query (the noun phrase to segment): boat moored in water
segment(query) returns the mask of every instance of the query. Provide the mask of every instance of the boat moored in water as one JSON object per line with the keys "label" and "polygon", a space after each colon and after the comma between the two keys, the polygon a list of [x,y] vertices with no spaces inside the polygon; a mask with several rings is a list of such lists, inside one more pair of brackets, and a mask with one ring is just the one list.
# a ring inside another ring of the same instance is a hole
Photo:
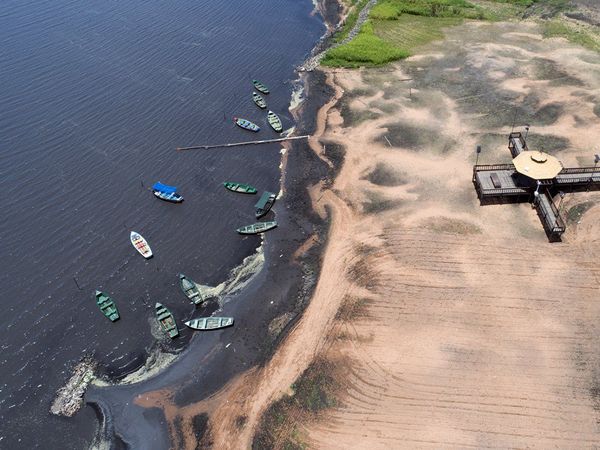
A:
{"label": "boat moored in water", "polygon": [[204,299],[201,294],[200,291],[195,282],[188,278],[183,274],[180,273],[179,276],[180,282],[180,286],[185,295],[189,298],[192,303],[197,304],[203,303]]}
{"label": "boat moored in water", "polygon": [[269,212],[275,202],[276,198],[276,194],[266,191],[265,191],[255,205],[256,210],[255,213],[257,219],[263,216]]}
{"label": "boat moored in water", "polygon": [[225,187],[225,188],[231,191],[239,193],[251,194],[255,194],[257,193],[257,189],[247,184],[238,183],[232,182],[225,182],[223,183]]}
{"label": "boat moored in water", "polygon": [[281,132],[283,130],[282,123],[280,119],[273,111],[269,111],[268,114],[267,118],[269,123],[273,129],[277,132]]}
{"label": "boat moored in water", "polygon": [[258,132],[260,129],[260,127],[252,122],[246,119],[234,117],[234,123],[240,127],[247,130],[255,132]]}
{"label": "boat moored in water", "polygon": [[145,239],[138,233],[134,231],[131,231],[130,236],[130,240],[135,249],[146,259],[152,258],[153,254],[150,247]]}
{"label": "boat moored in water", "polygon": [[259,108],[264,109],[268,106],[267,105],[263,97],[260,95],[254,92],[252,94],[252,98],[254,102]]}
{"label": "boat moored in water", "polygon": [[233,317],[204,317],[190,320],[185,322],[185,325],[192,329],[199,330],[211,330],[223,328],[233,325],[234,321]]}
{"label": "boat moored in water", "polygon": [[152,186],[152,190],[155,196],[160,199],[171,202],[175,203],[179,203],[183,201],[183,197],[177,192],[177,187],[173,186],[166,185],[160,182],[157,182]]}
{"label": "boat moored in water", "polygon": [[242,227],[237,229],[236,231],[241,234],[257,234],[265,232],[277,227],[277,221],[271,221],[269,222],[260,222]]}
{"label": "boat moored in water", "polygon": [[95,295],[98,306],[104,315],[113,322],[119,319],[120,317],[117,307],[113,300],[106,294],[100,291],[96,290]]}
{"label": "boat moored in water", "polygon": [[269,94],[270,91],[269,90],[266,86],[259,81],[255,79],[253,79],[252,82],[255,88],[255,89],[264,94]]}
{"label": "boat moored in water", "polygon": [[160,303],[155,304],[156,315],[159,322],[164,332],[168,334],[170,338],[174,338],[178,336],[179,332],[176,323],[172,314],[165,306]]}

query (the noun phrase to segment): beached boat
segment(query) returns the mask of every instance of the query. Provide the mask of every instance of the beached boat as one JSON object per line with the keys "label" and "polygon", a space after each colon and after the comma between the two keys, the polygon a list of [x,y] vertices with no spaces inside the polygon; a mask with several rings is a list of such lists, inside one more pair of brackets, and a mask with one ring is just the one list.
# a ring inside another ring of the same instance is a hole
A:
{"label": "beached boat", "polygon": [[97,305],[105,316],[113,322],[114,322],[120,318],[118,310],[115,303],[109,296],[104,293],[100,291],[96,290],[95,296],[96,296]]}
{"label": "beached boat", "polygon": [[257,219],[263,216],[269,212],[275,202],[276,198],[276,194],[266,191],[265,191],[255,205],[256,210],[255,213]]}
{"label": "beached boat", "polygon": [[204,300],[195,282],[186,277],[184,274],[179,274],[180,286],[185,295],[189,298],[191,302],[195,304],[201,304]]}
{"label": "beached boat", "polygon": [[160,182],[156,182],[152,187],[152,190],[155,196],[160,199],[171,202],[178,203],[182,202],[183,198],[180,194],[176,192],[178,187],[166,185]]}
{"label": "beached boat", "polygon": [[146,259],[152,258],[153,254],[150,247],[145,239],[138,233],[134,231],[131,231],[130,236],[130,240],[135,249]]}
{"label": "beached boat", "polygon": [[247,119],[239,118],[234,117],[234,123],[240,127],[247,130],[255,132],[258,132],[260,129],[260,127],[252,122],[248,121]]}
{"label": "beached boat", "polygon": [[234,192],[241,193],[251,194],[255,194],[257,193],[257,189],[249,185],[240,183],[230,182],[225,182],[223,183],[225,187],[226,188]]}
{"label": "beached boat", "polygon": [[171,312],[163,305],[160,302],[155,304],[156,315],[159,322],[163,331],[169,335],[169,337],[174,338],[178,336],[179,332],[173,316]]}
{"label": "beached boat", "polygon": [[192,329],[199,330],[212,330],[232,326],[234,322],[234,319],[230,317],[207,317],[203,318],[199,318],[190,320],[185,322],[185,325]]}
{"label": "beached boat", "polygon": [[262,109],[264,109],[268,106],[267,105],[265,101],[262,96],[258,94],[253,92],[252,94],[252,98],[256,105]]}
{"label": "beached boat", "polygon": [[251,81],[252,82],[255,88],[255,89],[264,94],[269,94],[269,89],[263,84],[259,81],[255,79]]}
{"label": "beached boat", "polygon": [[280,132],[283,130],[282,123],[280,119],[273,111],[269,111],[268,114],[268,121],[271,126],[276,132]]}
{"label": "beached boat", "polygon": [[278,226],[276,221],[271,221],[269,222],[260,222],[242,227],[237,229],[236,231],[241,234],[257,234],[268,231]]}

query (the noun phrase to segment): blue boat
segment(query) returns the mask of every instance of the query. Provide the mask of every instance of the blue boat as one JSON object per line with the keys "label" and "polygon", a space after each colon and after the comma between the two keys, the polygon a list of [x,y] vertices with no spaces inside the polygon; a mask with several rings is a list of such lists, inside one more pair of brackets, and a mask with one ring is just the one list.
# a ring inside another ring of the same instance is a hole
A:
{"label": "blue boat", "polygon": [[260,127],[252,122],[246,119],[234,117],[234,123],[240,127],[247,130],[255,132],[258,132],[260,129]]}
{"label": "blue boat", "polygon": [[160,182],[156,182],[152,187],[152,190],[155,196],[160,199],[171,202],[178,203],[182,202],[183,198],[180,194],[176,192],[178,187],[166,185]]}

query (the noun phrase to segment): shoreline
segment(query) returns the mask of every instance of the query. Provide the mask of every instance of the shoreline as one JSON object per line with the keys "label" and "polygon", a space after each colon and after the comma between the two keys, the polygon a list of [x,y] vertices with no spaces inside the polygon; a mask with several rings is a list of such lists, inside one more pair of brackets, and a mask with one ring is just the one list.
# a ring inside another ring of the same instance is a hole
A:
{"label": "shoreline", "polygon": [[[259,365],[267,361],[289,329],[293,327],[306,303],[314,286],[315,274],[318,270],[319,258],[318,253],[319,242],[314,240],[315,228],[320,226],[313,213],[301,207],[300,212],[292,213],[289,204],[306,205],[307,201],[304,194],[291,186],[306,183],[305,176],[310,171],[314,180],[323,177],[323,170],[306,161],[306,156],[296,156],[298,152],[302,153],[303,144],[297,141],[283,146],[281,158],[281,192],[285,195],[283,199],[278,201],[278,206],[287,205],[285,215],[292,215],[295,225],[302,224],[299,229],[300,235],[307,236],[311,243],[302,255],[296,250],[292,251],[293,256],[289,267],[276,268],[286,278],[290,277],[283,274],[292,271],[299,272],[298,289],[291,289],[296,299],[292,308],[286,308],[284,313],[277,316],[271,322],[276,324],[269,327],[270,333],[275,335],[274,339],[269,339],[265,348],[259,352]],[[87,403],[94,406],[97,415],[102,417],[96,441],[102,443],[94,445],[108,445],[106,438],[119,441],[121,446],[136,446],[119,432],[118,422],[111,407],[98,396],[103,389],[122,390],[135,390],[137,385],[150,385],[165,384],[159,381],[165,371],[173,371],[172,367],[182,359],[193,344],[191,341],[184,349],[171,357],[165,363],[147,369],[145,365],[114,383],[95,383],[94,390],[86,399]],[[314,74],[306,76],[298,74],[303,81],[303,95],[310,98],[304,99],[299,106],[290,111],[297,121],[296,132],[301,129],[308,134],[311,126],[304,111],[311,108],[315,109],[314,103],[327,94],[323,91],[316,95],[307,93],[320,84],[313,80],[319,76]],[[219,380],[215,384],[202,387],[205,394],[200,393],[201,398],[217,390],[225,381]],[[274,257],[273,253],[279,250],[276,243],[268,243],[265,253],[259,252],[263,258]],[[176,435],[175,442],[182,442],[181,430],[171,429],[171,438]],[[252,276],[242,284],[264,284],[265,280],[254,280]],[[295,237],[289,244],[303,246],[304,242]],[[232,289],[242,297],[246,296],[247,292],[239,292],[242,286]],[[230,301],[218,302],[221,308]],[[139,393],[134,403],[141,404]],[[241,369],[234,368],[231,376]],[[272,272],[267,266],[263,271]],[[123,381],[133,376],[134,380]],[[257,270],[254,274],[264,275]],[[108,428],[104,425],[108,423],[112,425]],[[208,357],[215,356],[209,353]]]}

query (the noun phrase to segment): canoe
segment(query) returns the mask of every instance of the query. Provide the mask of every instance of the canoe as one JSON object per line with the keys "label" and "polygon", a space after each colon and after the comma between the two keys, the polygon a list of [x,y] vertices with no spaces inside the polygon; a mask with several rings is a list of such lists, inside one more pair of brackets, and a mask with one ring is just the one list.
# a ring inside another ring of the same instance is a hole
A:
{"label": "canoe", "polygon": [[262,195],[259,200],[255,205],[256,211],[255,209],[255,214],[257,219],[267,214],[272,207],[276,199],[276,194],[266,191]]}
{"label": "canoe", "polygon": [[278,226],[276,221],[271,221],[269,222],[261,222],[245,226],[237,229],[236,231],[241,234],[257,234],[268,231]]}
{"label": "canoe", "polygon": [[180,286],[185,295],[189,298],[191,302],[195,304],[201,304],[204,300],[195,282],[186,277],[184,274],[179,274]]}
{"label": "canoe", "polygon": [[259,81],[255,79],[251,81],[252,82],[255,88],[255,89],[264,94],[269,94],[269,89],[263,84]]}
{"label": "canoe", "polygon": [[226,189],[239,193],[251,194],[255,194],[257,193],[257,189],[249,185],[240,183],[230,182],[225,182],[223,183]]}
{"label": "canoe", "polygon": [[179,332],[173,316],[171,312],[163,305],[160,302],[155,304],[156,315],[159,322],[163,331],[169,335],[169,337],[174,338],[178,336]]}
{"label": "canoe", "polygon": [[281,132],[283,128],[282,127],[282,123],[280,119],[273,111],[269,111],[268,114],[268,121],[272,128],[277,132]]}
{"label": "canoe", "polygon": [[247,130],[255,132],[258,132],[260,129],[260,127],[252,122],[248,121],[247,119],[239,118],[234,117],[234,123],[240,127]]}
{"label": "canoe", "polygon": [[115,303],[109,296],[104,293],[100,291],[96,290],[95,296],[96,296],[97,305],[105,316],[113,322],[114,322],[120,318],[118,310]]}
{"label": "canoe", "polygon": [[262,109],[265,109],[267,105],[265,101],[262,96],[258,94],[253,92],[252,94],[252,98],[256,105]]}
{"label": "canoe", "polygon": [[234,319],[230,317],[207,317],[203,318],[199,318],[190,320],[185,322],[185,325],[192,329],[199,330],[211,330],[223,328],[233,325]]}
{"label": "canoe", "polygon": [[152,258],[153,254],[150,247],[145,239],[138,233],[134,231],[131,231],[130,236],[130,240],[135,249],[146,259]]}
{"label": "canoe", "polygon": [[183,197],[177,192],[177,187],[173,186],[166,185],[160,182],[156,182],[152,187],[152,190],[155,196],[160,199],[171,202],[178,203],[183,201]]}

